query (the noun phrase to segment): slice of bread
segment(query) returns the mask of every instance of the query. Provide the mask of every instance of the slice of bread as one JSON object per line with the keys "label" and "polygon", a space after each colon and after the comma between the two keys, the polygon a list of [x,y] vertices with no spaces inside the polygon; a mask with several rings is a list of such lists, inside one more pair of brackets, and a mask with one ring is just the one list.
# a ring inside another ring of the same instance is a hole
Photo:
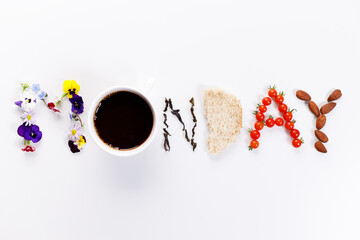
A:
{"label": "slice of bread", "polygon": [[238,98],[231,94],[225,93],[223,90],[215,88],[205,89],[204,98],[204,102],[205,114],[207,119],[208,127],[210,131],[208,138],[208,152],[211,154],[219,153],[226,149],[229,145],[235,141],[236,136],[240,134],[240,130],[242,126],[242,110],[240,102]]}

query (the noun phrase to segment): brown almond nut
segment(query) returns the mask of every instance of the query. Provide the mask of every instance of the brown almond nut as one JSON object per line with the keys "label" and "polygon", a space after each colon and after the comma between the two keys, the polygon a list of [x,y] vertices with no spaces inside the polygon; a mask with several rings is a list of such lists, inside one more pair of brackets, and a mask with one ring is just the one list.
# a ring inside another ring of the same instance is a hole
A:
{"label": "brown almond nut", "polygon": [[311,100],[311,96],[307,93],[305,91],[299,90],[296,92],[297,99],[298,98],[301,100],[305,101],[309,101]]}
{"label": "brown almond nut", "polygon": [[320,114],[320,112],[318,107],[315,102],[311,101],[308,103],[308,105],[310,110],[317,118]]}
{"label": "brown almond nut", "polygon": [[333,91],[328,98],[328,102],[334,101],[340,98],[341,98],[342,94],[342,92],[338,89],[337,89]]}
{"label": "brown almond nut", "polygon": [[327,136],[324,132],[317,130],[314,131],[316,138],[317,136],[317,139],[324,143],[328,142],[328,138]]}
{"label": "brown almond nut", "polygon": [[316,150],[322,153],[327,153],[327,150],[323,143],[322,143],[319,141],[317,141],[314,146],[315,146]]}
{"label": "brown almond nut", "polygon": [[316,121],[316,128],[319,130],[323,128],[326,122],[326,118],[325,115],[319,115]]}
{"label": "brown almond nut", "polygon": [[328,103],[322,106],[320,109],[321,114],[326,114],[333,110],[335,108],[336,104],[335,102],[332,102]]}

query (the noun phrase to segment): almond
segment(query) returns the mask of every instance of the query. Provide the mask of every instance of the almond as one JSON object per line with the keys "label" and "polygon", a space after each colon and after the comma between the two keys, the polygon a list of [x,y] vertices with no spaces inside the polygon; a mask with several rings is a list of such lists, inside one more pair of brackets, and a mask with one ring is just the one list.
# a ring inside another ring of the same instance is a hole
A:
{"label": "almond", "polygon": [[308,105],[311,112],[317,117],[320,115],[320,112],[318,107],[315,102],[311,101],[310,101]]}
{"label": "almond", "polygon": [[317,130],[314,131],[316,138],[317,136],[317,139],[324,143],[328,142],[328,138],[327,136],[324,132]]}
{"label": "almond", "polygon": [[328,102],[334,101],[338,99],[342,96],[342,92],[338,89],[337,89],[333,91],[328,98]]}
{"label": "almond", "polygon": [[323,128],[326,122],[326,118],[325,115],[319,115],[316,121],[316,128],[319,130]]}
{"label": "almond", "polygon": [[311,96],[307,93],[305,91],[299,90],[296,92],[296,96],[301,100],[305,101],[309,101],[311,100]]}
{"label": "almond", "polygon": [[322,143],[319,141],[318,140],[315,144],[315,148],[318,149],[316,150],[322,153],[327,153],[327,150],[323,143]]}
{"label": "almond", "polygon": [[328,103],[322,106],[320,109],[321,114],[326,114],[333,110],[335,108],[336,104],[335,102],[332,102]]}

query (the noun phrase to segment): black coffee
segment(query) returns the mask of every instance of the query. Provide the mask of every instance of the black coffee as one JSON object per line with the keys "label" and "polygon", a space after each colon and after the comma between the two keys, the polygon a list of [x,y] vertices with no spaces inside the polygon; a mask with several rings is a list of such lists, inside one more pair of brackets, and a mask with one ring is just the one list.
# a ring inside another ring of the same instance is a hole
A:
{"label": "black coffee", "polygon": [[148,139],[153,127],[153,114],[151,109],[147,102],[141,97],[133,93],[126,91],[118,91],[105,96],[98,105],[94,117],[94,123],[98,136],[109,146],[118,150],[129,150],[138,147]]}

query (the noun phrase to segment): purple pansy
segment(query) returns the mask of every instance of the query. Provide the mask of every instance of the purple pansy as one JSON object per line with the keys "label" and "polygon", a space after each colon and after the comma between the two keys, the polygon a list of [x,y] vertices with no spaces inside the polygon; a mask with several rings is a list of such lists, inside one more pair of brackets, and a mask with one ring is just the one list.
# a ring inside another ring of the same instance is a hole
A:
{"label": "purple pansy", "polygon": [[26,124],[24,123],[18,127],[17,132],[19,136],[24,137],[25,140],[31,141],[34,143],[36,143],[41,140],[42,136],[42,133],[37,125],[26,126]]}
{"label": "purple pansy", "polygon": [[76,153],[81,151],[79,150],[77,144],[76,146],[74,141],[69,140],[68,143],[68,145],[72,153]]}
{"label": "purple pansy", "polygon": [[31,142],[36,143],[40,141],[42,137],[42,133],[37,125],[31,125],[29,130],[25,131],[23,134],[24,139],[29,141],[33,141]]}
{"label": "purple pansy", "polygon": [[73,94],[72,98],[69,99],[69,101],[70,101],[72,105],[72,110],[71,108],[72,112],[73,112],[77,114],[81,114],[82,113],[84,109],[84,105],[83,105],[84,103],[82,97],[77,95],[78,94]]}

